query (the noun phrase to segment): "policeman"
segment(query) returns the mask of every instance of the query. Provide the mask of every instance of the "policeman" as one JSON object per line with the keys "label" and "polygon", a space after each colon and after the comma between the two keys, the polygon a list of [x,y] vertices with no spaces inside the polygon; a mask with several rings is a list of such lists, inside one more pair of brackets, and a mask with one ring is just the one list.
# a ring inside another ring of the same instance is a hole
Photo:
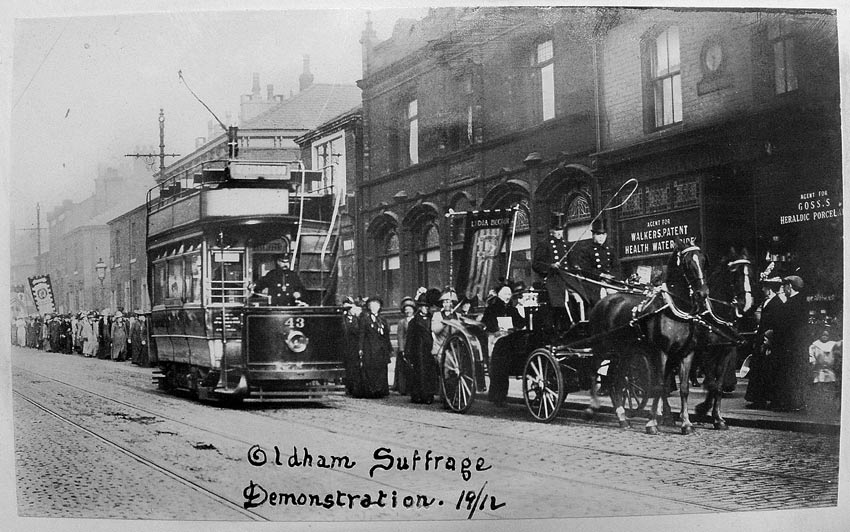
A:
{"label": "policeman", "polygon": [[305,288],[297,273],[291,270],[289,266],[291,256],[286,253],[275,258],[276,268],[270,271],[254,285],[252,292],[259,295],[264,289],[270,297],[270,304],[274,306],[292,306],[301,303],[301,297],[305,292]]}
{"label": "policeman", "polygon": [[544,282],[547,290],[549,305],[552,310],[553,318],[556,326],[566,325],[565,320],[573,321],[566,303],[567,281],[560,273],[561,266],[565,266],[568,246],[564,239],[563,229],[559,215],[553,215],[550,221],[549,234],[548,238],[536,246],[533,256],[532,269],[539,275]]}
{"label": "policeman", "polygon": [[[591,226],[592,238],[589,240],[583,240],[578,242],[570,253],[569,262],[570,268],[577,271],[586,276],[604,281],[609,281],[619,277],[620,273],[620,266],[614,251],[607,243],[607,230],[602,219],[596,219]],[[584,282],[576,291],[580,294],[585,302],[591,307],[607,294],[607,289],[596,284]]]}

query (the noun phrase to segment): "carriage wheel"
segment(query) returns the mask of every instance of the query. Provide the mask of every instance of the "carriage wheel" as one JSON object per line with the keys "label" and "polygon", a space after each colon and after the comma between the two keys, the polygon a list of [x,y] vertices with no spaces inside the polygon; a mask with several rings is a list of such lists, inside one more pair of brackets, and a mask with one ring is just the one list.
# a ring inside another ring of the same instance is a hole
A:
{"label": "carriage wheel", "polygon": [[526,362],[523,375],[523,393],[528,410],[537,421],[549,422],[556,416],[564,400],[564,384],[558,361],[547,348],[541,348],[533,351],[529,356]]}
{"label": "carriage wheel", "polygon": [[611,391],[612,395],[618,392],[622,399],[624,408],[629,417],[634,417],[640,414],[646,406],[649,396],[649,390],[651,379],[651,370],[648,361],[645,356],[635,354],[619,361],[620,366],[617,370],[615,385]]}
{"label": "carriage wheel", "polygon": [[454,412],[463,413],[467,412],[474,402],[476,389],[475,382],[475,367],[472,351],[465,337],[459,334],[455,334],[448,337],[442,352],[440,378],[443,400],[445,406]]}

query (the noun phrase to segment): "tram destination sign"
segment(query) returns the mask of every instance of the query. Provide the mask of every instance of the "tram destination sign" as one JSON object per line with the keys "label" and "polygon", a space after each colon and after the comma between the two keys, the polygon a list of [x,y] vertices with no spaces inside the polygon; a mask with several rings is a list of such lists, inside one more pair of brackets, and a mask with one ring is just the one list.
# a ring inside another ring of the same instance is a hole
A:
{"label": "tram destination sign", "polygon": [[619,221],[619,255],[621,259],[628,259],[666,253],[674,249],[676,237],[687,243],[693,243],[699,235],[700,229],[700,211],[696,208],[624,220]]}
{"label": "tram destination sign", "polygon": [[290,180],[290,170],[288,165],[279,163],[275,164],[269,163],[253,163],[231,162],[229,169],[231,179],[240,180]]}

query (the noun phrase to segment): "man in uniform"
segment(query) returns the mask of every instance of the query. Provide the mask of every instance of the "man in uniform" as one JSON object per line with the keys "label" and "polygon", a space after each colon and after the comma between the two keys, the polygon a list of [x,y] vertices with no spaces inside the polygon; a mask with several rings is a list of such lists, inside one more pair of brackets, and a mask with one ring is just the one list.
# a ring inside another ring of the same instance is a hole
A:
{"label": "man in uniform", "polygon": [[276,257],[275,261],[276,265],[275,269],[270,271],[253,286],[252,293],[259,294],[264,290],[266,290],[272,306],[292,306],[301,302],[301,299],[305,292],[305,288],[297,273],[291,270],[289,266],[290,259],[290,255],[284,254]]}
{"label": "man in uniform", "polygon": [[[592,239],[577,242],[570,253],[569,262],[570,269],[577,271],[586,277],[604,282],[614,280],[620,276],[620,266],[613,249],[607,243],[607,231],[603,220],[598,219],[593,222],[591,229]],[[584,303],[588,304],[587,311],[608,293],[607,289],[595,283],[578,281],[570,284],[572,288],[580,295]],[[583,321],[586,311],[582,307],[580,311]]]}
{"label": "man in uniform", "polygon": [[532,268],[540,277],[544,281],[548,296],[549,305],[552,310],[552,318],[556,327],[563,327],[572,321],[567,304],[567,280],[561,275],[560,270],[566,259],[568,246],[563,237],[563,230],[559,216],[553,214],[549,229],[549,237],[537,245],[533,255]]}

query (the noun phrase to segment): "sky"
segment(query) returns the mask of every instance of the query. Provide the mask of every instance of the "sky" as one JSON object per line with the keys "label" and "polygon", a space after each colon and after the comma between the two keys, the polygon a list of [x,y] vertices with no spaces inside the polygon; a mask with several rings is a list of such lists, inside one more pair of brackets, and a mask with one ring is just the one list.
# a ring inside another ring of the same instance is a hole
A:
{"label": "sky", "polygon": [[[265,4],[230,2],[230,6],[248,6],[256,9],[99,14],[93,17],[84,9],[59,12],[64,16],[40,16],[19,18],[14,22],[9,103],[11,107],[10,213],[17,227],[35,226],[35,203],[40,202],[43,215],[66,198],[78,202],[93,193],[98,166],[126,164],[125,153],[159,151],[159,108],[165,109],[165,152],[186,155],[194,149],[195,137],[206,137],[211,116],[180,81],[177,73],[181,70],[188,86],[227,124],[237,122],[240,96],[251,93],[253,72],[259,73],[262,98],[266,98],[266,86],[273,83],[275,94],[297,93],[304,54],[310,55],[311,70],[317,83],[355,83],[362,75],[360,38],[367,16],[364,7],[346,9],[261,9]],[[428,9],[417,5],[404,9],[382,9],[379,4],[369,12],[380,41],[389,37],[397,18],[422,18]],[[192,5],[188,2],[174,2],[162,5]]]}

